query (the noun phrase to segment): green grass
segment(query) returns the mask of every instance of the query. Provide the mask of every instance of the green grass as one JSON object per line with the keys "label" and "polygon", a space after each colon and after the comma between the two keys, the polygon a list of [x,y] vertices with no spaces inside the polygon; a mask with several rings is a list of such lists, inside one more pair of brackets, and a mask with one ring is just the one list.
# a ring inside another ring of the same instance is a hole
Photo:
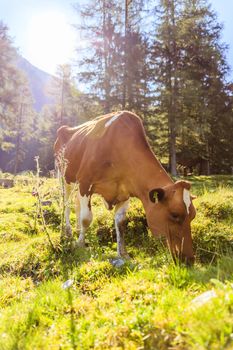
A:
{"label": "green grass", "polygon": [[[94,221],[87,235],[88,248],[83,249],[73,249],[67,244],[60,246],[59,222],[60,218],[58,188],[56,181],[51,179],[45,180],[41,187],[43,199],[52,201],[52,206],[44,207],[47,229],[57,251],[52,250],[37,212],[36,198],[31,195],[34,184],[33,177],[18,179],[14,188],[0,190],[0,350],[17,349],[83,349],[139,349],[207,350],[233,349],[233,193],[233,177],[216,176],[212,177],[191,177],[192,190],[198,197],[195,201],[197,216],[192,225],[193,236],[197,259],[193,269],[174,264],[162,241],[153,238],[146,226],[143,210],[139,201],[132,200],[128,218],[126,242],[131,259],[118,269],[110,264],[110,258],[116,257],[116,246],[112,212],[106,210],[97,196],[93,200]],[[194,298],[209,290],[215,291],[215,296],[202,306],[192,302]],[[63,283],[69,279],[74,281],[69,289],[62,289]],[[75,215],[72,211],[72,224],[75,228]]]}

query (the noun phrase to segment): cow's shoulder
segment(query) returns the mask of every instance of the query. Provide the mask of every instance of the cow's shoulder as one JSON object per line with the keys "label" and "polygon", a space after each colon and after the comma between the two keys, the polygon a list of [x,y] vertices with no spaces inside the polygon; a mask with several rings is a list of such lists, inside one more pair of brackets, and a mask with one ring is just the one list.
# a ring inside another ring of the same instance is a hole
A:
{"label": "cow's shoulder", "polygon": [[127,128],[131,130],[131,132],[134,132],[134,130],[141,130],[143,129],[142,122],[140,118],[140,117],[133,113],[128,111],[115,111],[117,112],[110,113],[106,115],[100,116],[96,118],[92,121],[92,125],[90,135],[94,137],[101,138],[107,134],[109,135],[108,131],[113,131],[113,132],[120,127]]}
{"label": "cow's shoulder", "polygon": [[137,123],[137,125],[139,121],[141,124],[141,119],[139,116],[132,112],[125,110],[121,111],[118,111],[114,113],[108,114],[110,115],[103,116],[104,118],[105,123],[105,127],[108,127],[112,125],[115,125],[123,121],[125,122],[123,123],[129,123],[129,124],[133,123]]}

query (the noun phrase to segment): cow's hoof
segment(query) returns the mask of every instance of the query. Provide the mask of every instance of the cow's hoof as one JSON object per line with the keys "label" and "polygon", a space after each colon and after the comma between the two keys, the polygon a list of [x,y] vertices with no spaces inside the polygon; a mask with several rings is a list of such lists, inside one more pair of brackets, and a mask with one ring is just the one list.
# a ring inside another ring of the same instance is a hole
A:
{"label": "cow's hoof", "polygon": [[72,237],[72,230],[70,226],[67,226],[65,229],[65,234],[67,238],[71,239]]}
{"label": "cow's hoof", "polygon": [[62,244],[66,244],[64,245],[69,244],[73,241],[73,236],[71,235],[67,236],[64,232],[62,235],[61,233],[60,239],[60,243]]}

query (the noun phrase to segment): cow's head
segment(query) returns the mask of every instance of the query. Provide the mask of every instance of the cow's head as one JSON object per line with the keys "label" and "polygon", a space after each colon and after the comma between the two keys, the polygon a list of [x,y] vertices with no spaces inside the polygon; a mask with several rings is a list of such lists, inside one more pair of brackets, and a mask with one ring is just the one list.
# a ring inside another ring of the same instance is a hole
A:
{"label": "cow's head", "polygon": [[153,233],[156,235],[166,235],[167,241],[171,252],[174,258],[178,258],[188,264],[192,264],[194,262],[194,258],[190,222],[194,219],[196,212],[192,202],[192,198],[189,191],[191,186],[189,182],[183,181],[177,181],[176,183],[160,188],[153,189],[148,193],[149,197],[146,208],[146,214],[148,225]]}

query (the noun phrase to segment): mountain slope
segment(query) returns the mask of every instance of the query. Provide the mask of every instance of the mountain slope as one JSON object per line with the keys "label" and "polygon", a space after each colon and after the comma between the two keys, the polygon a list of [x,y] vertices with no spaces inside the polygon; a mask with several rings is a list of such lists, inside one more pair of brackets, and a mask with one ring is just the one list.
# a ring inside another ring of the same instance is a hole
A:
{"label": "mountain slope", "polygon": [[18,60],[17,65],[26,75],[29,81],[29,82],[31,89],[32,95],[35,101],[34,107],[37,112],[40,112],[42,108],[45,104],[52,104],[53,102],[52,98],[47,95],[46,91],[47,87],[52,78],[53,77],[49,74],[32,65],[31,63],[24,58],[20,56]]}

